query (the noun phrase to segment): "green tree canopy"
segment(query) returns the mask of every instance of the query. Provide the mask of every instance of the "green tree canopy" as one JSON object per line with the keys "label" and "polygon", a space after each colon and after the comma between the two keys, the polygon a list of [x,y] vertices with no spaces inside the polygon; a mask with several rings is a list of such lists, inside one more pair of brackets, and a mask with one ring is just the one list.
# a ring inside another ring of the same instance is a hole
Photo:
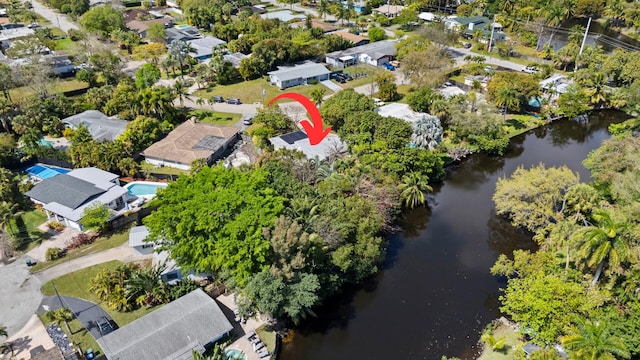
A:
{"label": "green tree canopy", "polygon": [[557,219],[562,210],[562,201],[565,193],[572,186],[578,183],[578,175],[565,166],[546,168],[541,164],[526,171],[522,166],[516,169],[510,178],[500,178],[496,185],[496,190],[493,196],[493,200],[496,205],[496,212],[500,215],[507,215],[511,220],[514,226],[522,227],[533,232],[545,227],[550,219]]}
{"label": "green tree canopy", "polygon": [[122,12],[108,5],[100,5],[92,8],[81,16],[79,21],[80,25],[88,31],[96,33],[103,38],[108,38],[111,33],[116,30],[124,30],[125,28]]}
{"label": "green tree canopy", "polygon": [[338,131],[344,123],[346,117],[350,114],[361,111],[372,110],[374,109],[373,100],[352,90],[344,90],[329,98],[322,106],[320,110],[324,121],[333,127],[333,131]]}
{"label": "green tree canopy", "polygon": [[99,231],[103,229],[106,225],[107,221],[113,212],[105,205],[97,201],[95,201],[83,210],[83,216],[81,220],[81,224],[85,227],[91,229],[95,229]]}
{"label": "green tree canopy", "polygon": [[153,204],[159,208],[144,220],[150,231],[150,240],[155,240],[184,268],[202,271],[227,271],[239,285],[244,286],[251,275],[268,268],[271,252],[270,244],[262,235],[263,228],[272,226],[275,219],[284,209],[284,198],[276,195],[275,191],[266,185],[266,173],[262,170],[251,171],[227,170],[222,166],[205,167],[193,175],[179,177],[177,181],[171,184],[154,199]]}

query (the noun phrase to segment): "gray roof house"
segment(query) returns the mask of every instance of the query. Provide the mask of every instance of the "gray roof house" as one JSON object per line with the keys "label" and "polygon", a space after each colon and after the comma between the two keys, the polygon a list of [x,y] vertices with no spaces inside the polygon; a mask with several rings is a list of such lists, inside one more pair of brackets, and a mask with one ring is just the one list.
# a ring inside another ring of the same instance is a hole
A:
{"label": "gray roof house", "polygon": [[120,328],[102,337],[97,340],[108,360],[192,360],[192,350],[202,353],[211,345],[229,334],[233,327],[215,300],[210,297],[200,288]]}
{"label": "gray roof house", "polygon": [[128,121],[121,120],[116,117],[109,117],[101,112],[96,110],[88,110],[81,113],[62,119],[61,121],[70,128],[75,129],[82,124],[87,127],[93,139],[98,142],[107,141],[112,141],[125,131]]}
{"label": "gray roof house", "polygon": [[305,62],[305,63],[292,66],[281,66],[275,71],[268,72],[270,83],[277,86],[281,89],[285,89],[291,87],[304,84],[308,84],[313,81],[323,81],[329,79],[330,71],[322,64],[311,62]]}
{"label": "gray roof house", "polygon": [[313,159],[317,158],[321,161],[326,159],[334,153],[343,153],[347,151],[347,144],[343,142],[337,134],[333,133],[329,133],[323,141],[316,145],[310,145],[307,134],[301,130],[275,137],[269,139],[275,150],[283,149],[296,150],[301,152],[309,159]]}
{"label": "gray roof house", "polygon": [[206,36],[198,39],[188,40],[187,41],[196,52],[191,56],[198,61],[203,61],[212,57],[213,52],[213,48],[219,46],[227,44],[225,41],[211,36]]}
{"label": "gray roof house", "polygon": [[373,66],[381,66],[395,58],[395,48],[396,42],[387,40],[385,41],[380,41],[347,49],[345,50],[325,54],[327,64],[342,68],[360,63],[369,64]]}
{"label": "gray roof house", "polygon": [[106,205],[112,209],[118,209],[124,206],[127,190],[120,186],[118,176],[97,168],[80,168],[65,174],[61,174],[41,181],[25,194],[35,203],[43,205],[47,218],[64,223],[65,225],[78,230],[83,230],[80,222],[86,208],[96,201]]}
{"label": "gray roof house", "polygon": [[144,226],[135,226],[130,229],[128,243],[129,247],[133,248],[135,255],[144,255],[153,253],[154,244],[150,242],[143,241],[149,236],[149,231],[147,227],[143,225]]}

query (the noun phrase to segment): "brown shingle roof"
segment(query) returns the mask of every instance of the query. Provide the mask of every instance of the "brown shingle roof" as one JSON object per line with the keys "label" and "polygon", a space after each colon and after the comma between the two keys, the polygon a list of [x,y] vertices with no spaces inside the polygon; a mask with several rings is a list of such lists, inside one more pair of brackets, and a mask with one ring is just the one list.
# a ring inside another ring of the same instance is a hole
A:
{"label": "brown shingle roof", "polygon": [[365,37],[348,32],[344,31],[340,31],[338,32],[333,33],[330,35],[336,35],[341,37],[355,44],[359,44],[362,41],[366,41],[367,44],[369,41],[369,39]]}
{"label": "brown shingle roof", "polygon": [[126,23],[127,28],[128,28],[139,33],[143,32],[147,30],[151,24],[155,23],[159,23],[163,25],[172,23],[172,20],[168,18],[157,18],[159,19],[146,20],[142,21],[138,20],[134,20]]}
{"label": "brown shingle roof", "polygon": [[196,122],[193,120],[187,120],[172,131],[163,139],[153,144],[142,152],[142,156],[179,163],[188,164],[197,159],[207,159],[216,152],[214,150],[201,148],[200,146],[195,147],[207,137],[213,137],[222,138],[226,140],[233,137],[240,131],[240,127],[230,126],[219,126],[206,123]]}

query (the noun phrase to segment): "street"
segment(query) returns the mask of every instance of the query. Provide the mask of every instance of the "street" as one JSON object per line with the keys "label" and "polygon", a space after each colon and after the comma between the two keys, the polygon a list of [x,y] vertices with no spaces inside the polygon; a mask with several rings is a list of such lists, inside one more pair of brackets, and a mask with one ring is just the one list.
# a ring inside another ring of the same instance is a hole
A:
{"label": "street", "polygon": [[51,9],[45,6],[39,2],[35,0],[30,0],[33,7],[33,11],[42,16],[51,23],[50,27],[57,27],[67,33],[70,29],[78,30],[79,26],[72,21],[68,19],[66,15],[58,14]]}

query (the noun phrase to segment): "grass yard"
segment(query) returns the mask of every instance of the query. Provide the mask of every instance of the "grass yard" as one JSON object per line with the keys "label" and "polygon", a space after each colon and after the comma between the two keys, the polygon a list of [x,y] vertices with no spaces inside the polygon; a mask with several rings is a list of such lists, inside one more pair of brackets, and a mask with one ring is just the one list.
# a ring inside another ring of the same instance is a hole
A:
{"label": "grass yard", "polygon": [[70,39],[68,38],[60,38],[62,39],[55,40],[55,49],[53,50],[62,51],[70,51],[77,48],[77,44]]}
{"label": "grass yard", "polygon": [[31,268],[31,272],[36,272],[44,270],[65,262],[87,255],[99,252],[119,246],[128,241],[129,229],[130,228],[126,227],[116,232],[104,235],[99,237],[91,244],[83,246],[77,249],[71,250],[64,256],[56,260],[52,261],[40,262]]}
{"label": "grass yard", "polygon": [[[79,81],[74,78],[69,78],[67,79],[59,79],[51,86],[50,91],[52,93],[62,93],[86,88],[89,86],[85,83]],[[34,95],[33,90],[28,87],[24,86],[9,90],[11,97],[14,101],[19,101],[27,97]]]}
{"label": "grass yard", "polygon": [[93,349],[95,355],[99,355],[103,352],[95,339],[87,329],[82,324],[79,320],[75,319],[68,323],[72,333],[69,333],[64,323],[59,323],[49,320],[45,313],[37,315],[40,319],[45,327],[52,323],[57,323],[66,334],[74,346],[78,347],[84,351],[87,349]]}
{"label": "grass yard", "polygon": [[515,353],[517,349],[521,344],[517,333],[510,327],[505,325],[501,325],[492,333],[496,339],[503,337],[506,339],[505,346],[502,350],[493,350],[485,346],[483,351],[478,360],[511,360],[515,359]]}
{"label": "grass yard", "polygon": [[44,232],[40,231],[37,227],[47,221],[47,218],[43,211],[34,209],[29,211],[24,212],[17,217],[11,220],[7,230],[11,232],[14,236],[23,240],[22,247],[21,245],[17,250],[27,252],[37,246],[50,237],[50,235]]}
{"label": "grass yard", "polygon": [[509,137],[513,137],[519,135],[544,124],[545,120],[536,117],[532,115],[514,114],[506,114],[506,122],[507,130]]}
{"label": "grass yard", "polygon": [[141,172],[146,173],[153,174],[176,175],[188,174],[188,171],[180,169],[167,166],[163,166],[155,169],[155,165],[146,162],[142,162],[140,166]]}
{"label": "grass yard", "polygon": [[52,281],[50,281],[42,285],[41,290],[44,295],[55,295],[53,288],[53,281],[60,295],[75,297],[90,301],[100,305],[105,311],[111,315],[117,324],[121,327],[147,314],[156,308],[147,308],[143,307],[130,312],[119,312],[111,310],[101,304],[100,300],[93,293],[88,290],[89,281],[104,269],[113,270],[123,263],[119,261],[111,261],[83,269],[60,277]]}
{"label": "grass yard", "polygon": [[265,345],[267,349],[270,353],[274,353],[276,345],[276,341],[277,341],[275,332],[268,329],[268,325],[265,324],[255,330],[260,339]]}
{"label": "grass yard", "polygon": [[[270,85],[267,80],[262,78],[230,85],[220,85],[196,91],[193,95],[207,99],[215,95],[221,96],[225,99],[233,97],[239,98],[242,102],[247,104],[258,103],[262,103],[262,90],[265,90],[264,102],[266,103],[273,98],[282,93],[289,92],[294,92],[302,94],[309,97],[312,91],[318,88],[326,89],[325,95],[331,94],[331,90],[320,84],[312,85],[302,85],[289,88],[284,90],[280,90],[275,86]],[[291,100],[283,99],[282,102],[291,102]]]}
{"label": "grass yard", "polygon": [[193,110],[189,114],[189,116],[194,116],[200,121],[205,123],[209,123],[222,126],[229,126],[233,125],[241,119],[241,114],[221,112],[212,111],[210,110],[197,109]]}

